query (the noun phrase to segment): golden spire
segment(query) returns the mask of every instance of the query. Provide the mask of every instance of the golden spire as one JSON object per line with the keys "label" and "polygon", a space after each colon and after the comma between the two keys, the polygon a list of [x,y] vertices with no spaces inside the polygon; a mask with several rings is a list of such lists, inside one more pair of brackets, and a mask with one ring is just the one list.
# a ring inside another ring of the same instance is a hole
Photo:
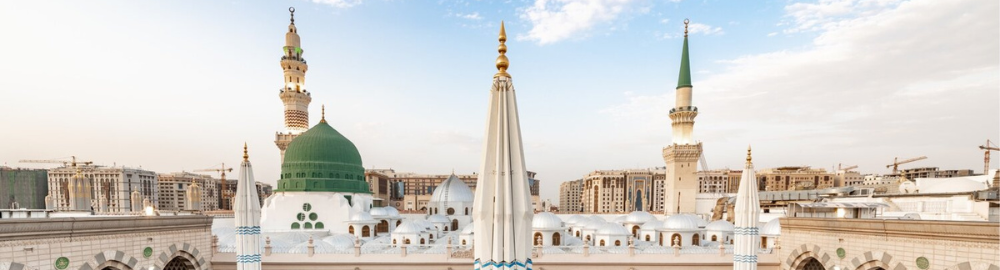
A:
{"label": "golden spire", "polygon": [[504,76],[509,78],[510,76],[506,71],[509,66],[509,62],[507,57],[505,55],[507,48],[505,42],[507,39],[505,31],[504,23],[502,20],[499,35],[499,39],[498,39],[500,43],[498,47],[498,51],[500,55],[496,58],[496,65],[498,72],[494,77]]}
{"label": "golden spire", "polygon": [[243,154],[244,161],[248,161],[248,151],[246,141],[244,144],[244,156]]}
{"label": "golden spire", "polygon": [[293,26],[294,24],[294,16],[295,8],[293,7],[289,7],[290,17],[290,21]]}
{"label": "golden spire", "polygon": [[320,123],[326,123],[325,116],[325,104],[324,104],[322,105],[321,106],[321,118]]}
{"label": "golden spire", "polygon": [[751,147],[748,145],[747,155],[746,162],[747,160],[747,164],[751,164],[752,159],[751,154]]}
{"label": "golden spire", "polygon": [[684,35],[685,38],[688,37],[688,29],[689,19],[686,18],[683,22],[684,22],[684,28],[685,26]]}

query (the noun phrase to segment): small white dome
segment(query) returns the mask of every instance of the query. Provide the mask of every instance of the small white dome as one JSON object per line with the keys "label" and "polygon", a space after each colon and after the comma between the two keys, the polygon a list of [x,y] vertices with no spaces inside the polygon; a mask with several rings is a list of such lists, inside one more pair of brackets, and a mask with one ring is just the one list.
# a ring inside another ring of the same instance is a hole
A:
{"label": "small white dome", "polygon": [[643,211],[635,211],[626,216],[625,221],[626,222],[636,224],[641,224],[647,222],[647,221],[655,219],[655,217],[651,214],[647,212]]}
{"label": "small white dome", "polygon": [[573,225],[577,223],[578,223],[584,219],[585,218],[579,215],[573,215],[566,219],[565,222],[566,224]]}
{"label": "small white dome", "polygon": [[396,227],[393,233],[404,234],[418,234],[423,233],[426,229],[424,226],[413,221],[406,221]]}
{"label": "small white dome", "polygon": [[465,235],[470,235],[474,233],[474,228],[473,224],[468,224],[461,232],[460,234]]}
{"label": "small white dome", "polygon": [[605,221],[601,221],[591,220],[590,222],[586,223],[584,229],[592,230],[596,230],[599,229],[609,222]]}
{"label": "small white dome", "polygon": [[619,216],[615,218],[612,222],[616,223],[621,224],[626,220],[626,216],[622,215],[624,216]]}
{"label": "small white dome", "polygon": [[339,250],[345,250],[354,247],[355,237],[349,234],[336,234],[338,235],[329,236],[322,239],[322,241],[330,244],[334,247]]}
{"label": "small white dome", "polygon": [[442,215],[436,215],[438,214],[434,215],[430,215],[427,219],[428,222],[435,223],[448,223],[452,221],[446,217]]}
{"label": "small white dome", "polygon": [[682,214],[677,214],[669,217],[665,220],[663,228],[669,230],[695,230],[699,229],[699,218],[690,215]]}
{"label": "small white dome", "polygon": [[596,231],[596,234],[603,235],[630,235],[629,231],[623,227],[617,224],[611,223],[606,223]]}
{"label": "small white dome", "polygon": [[658,220],[654,219],[646,222],[642,225],[640,227],[641,230],[653,230],[662,229],[663,227],[663,221]]}
{"label": "small white dome", "polygon": [[350,221],[374,221],[372,215],[367,212],[360,212],[351,216]]}
{"label": "small white dome", "polygon": [[766,223],[763,227],[760,228],[760,234],[762,235],[775,236],[780,236],[781,234],[781,227],[778,218],[775,218],[770,221]]}
{"label": "small white dome", "polygon": [[590,216],[589,219],[602,223],[604,223],[608,222],[607,220],[601,217],[594,215],[592,216]]}
{"label": "small white dome", "polygon": [[387,210],[383,207],[373,207],[369,212],[370,215],[373,216],[377,216],[382,217],[389,216],[389,214]]}
{"label": "small white dome", "polygon": [[532,222],[532,229],[559,229],[563,227],[563,223],[561,219],[557,216],[549,212],[541,212],[534,215]]}
{"label": "small white dome", "polygon": [[467,202],[472,203],[474,200],[474,194],[465,182],[458,178],[456,175],[452,174],[438,186],[435,189],[430,200],[431,203],[444,202]]}
{"label": "small white dome", "polygon": [[708,231],[715,231],[730,232],[734,231],[734,225],[724,220],[719,220],[711,222],[707,225],[706,225],[705,229]]}
{"label": "small white dome", "polygon": [[389,216],[395,217],[399,217],[400,215],[399,211],[396,208],[389,206],[385,207],[381,207],[388,213]]}

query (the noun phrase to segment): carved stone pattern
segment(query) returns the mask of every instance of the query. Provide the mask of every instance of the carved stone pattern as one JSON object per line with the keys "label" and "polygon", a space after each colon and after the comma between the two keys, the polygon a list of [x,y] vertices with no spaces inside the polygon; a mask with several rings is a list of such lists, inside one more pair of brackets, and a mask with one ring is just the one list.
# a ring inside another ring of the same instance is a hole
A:
{"label": "carved stone pattern", "polygon": [[304,129],[308,128],[308,113],[303,111],[291,110],[285,110],[285,119],[286,127],[293,128],[299,128]]}

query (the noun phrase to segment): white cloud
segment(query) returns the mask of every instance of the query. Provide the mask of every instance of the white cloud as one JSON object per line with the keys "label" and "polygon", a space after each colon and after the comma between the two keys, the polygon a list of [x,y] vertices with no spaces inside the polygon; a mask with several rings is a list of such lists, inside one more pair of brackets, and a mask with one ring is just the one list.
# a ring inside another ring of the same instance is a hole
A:
{"label": "white cloud", "polygon": [[784,22],[778,25],[791,25],[792,27],[783,31],[789,33],[805,32],[823,30],[830,30],[841,25],[846,25],[851,22],[845,18],[858,18],[876,14],[896,7],[902,0],[821,0],[816,3],[794,3],[785,7],[786,14],[785,17],[790,18],[792,22]]}
{"label": "white cloud", "polygon": [[455,16],[460,18],[472,20],[482,20],[483,18],[478,12],[474,12],[472,13],[464,14],[460,13],[456,13]]}
{"label": "white cloud", "polygon": [[714,35],[721,34],[725,34],[721,27],[714,27],[709,25],[698,23],[689,23],[689,33],[693,35],[693,34]]}
{"label": "white cloud", "polygon": [[361,4],[362,0],[311,0],[312,2],[332,6],[336,8],[349,8]]}
{"label": "white cloud", "polygon": [[768,37],[772,37],[777,35],[777,32],[772,32],[767,34]]}
{"label": "white cloud", "polygon": [[585,31],[589,30],[599,24],[612,22],[625,12],[632,11],[643,12],[643,7],[637,9],[633,6],[642,1],[632,0],[535,0],[533,5],[520,11],[520,17],[530,22],[532,27],[526,35],[519,35],[518,39],[535,41],[544,45],[575,37],[586,36]]}
{"label": "white cloud", "polygon": [[[1000,2],[971,0],[950,1],[915,0],[900,3],[894,7],[857,12],[874,4],[862,1],[852,2],[854,6],[833,6],[822,9],[823,19],[848,9],[852,13],[808,27],[792,26],[805,31],[815,26],[819,35],[806,48],[754,54],[718,62],[726,69],[694,80],[694,103],[701,108],[695,136],[713,147],[705,149],[711,164],[739,164],[739,149],[752,142],[755,149],[769,149],[771,157],[760,158],[771,165],[824,165],[843,161],[861,165],[863,170],[874,172],[894,155],[938,157],[935,167],[975,168],[976,157],[963,155],[985,137],[994,136],[1000,127],[1000,113],[995,103],[1000,97],[1000,76],[998,27],[995,18],[1000,17]],[[649,96],[627,96],[625,102],[602,110],[626,124],[649,128],[636,139],[648,137],[667,120],[667,104],[674,104],[673,91],[661,95]],[[800,8],[785,8],[789,14],[799,14]],[[698,54],[698,48],[692,48],[692,54]],[[821,1],[831,6],[834,1]]]}

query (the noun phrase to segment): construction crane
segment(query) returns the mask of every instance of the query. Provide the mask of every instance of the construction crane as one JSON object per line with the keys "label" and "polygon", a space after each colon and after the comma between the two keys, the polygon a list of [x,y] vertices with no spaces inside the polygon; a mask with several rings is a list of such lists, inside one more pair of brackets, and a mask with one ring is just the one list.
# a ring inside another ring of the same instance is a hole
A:
{"label": "construction crane", "polygon": [[886,168],[892,168],[892,174],[897,174],[898,172],[898,166],[902,164],[913,162],[925,159],[928,157],[924,156],[919,156],[921,157],[912,158],[900,161],[897,156],[896,158],[895,158],[893,163],[886,166]]}
{"label": "construction crane", "polygon": [[850,170],[858,168],[858,165],[854,165],[846,167],[842,167],[842,164],[838,164],[838,171],[850,171]]}
{"label": "construction crane", "polygon": [[1000,147],[998,147],[989,140],[987,140],[985,145],[979,146],[979,149],[984,150],[985,150],[984,167],[984,174],[987,174],[989,170],[990,162],[990,151],[1000,151]]}
{"label": "construction crane", "polygon": [[226,172],[231,172],[234,168],[227,167],[222,163],[220,168],[208,169],[204,169],[194,170],[194,172],[216,172],[220,173],[220,182],[221,184],[219,190],[219,196],[221,200],[225,203],[229,202],[227,196],[231,194],[224,192],[228,190],[226,186]]}
{"label": "construction crane", "polygon": [[65,166],[70,166],[76,168],[78,164],[87,165],[91,165],[94,163],[91,161],[77,161],[76,156],[71,156],[71,161],[61,160],[19,160],[19,163],[61,163]]}

